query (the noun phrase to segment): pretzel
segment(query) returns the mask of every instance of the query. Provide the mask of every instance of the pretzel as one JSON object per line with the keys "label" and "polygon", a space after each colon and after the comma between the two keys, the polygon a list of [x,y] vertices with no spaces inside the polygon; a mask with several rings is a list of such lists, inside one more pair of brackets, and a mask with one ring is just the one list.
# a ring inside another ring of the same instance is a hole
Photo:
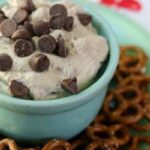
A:
{"label": "pretzel", "polygon": [[127,101],[129,103],[138,103],[143,100],[143,94],[138,87],[131,85],[127,85],[129,86],[123,86],[119,87],[116,91],[117,95],[119,95],[119,98],[123,100],[121,101]]}
{"label": "pretzel", "polygon": [[85,135],[87,134],[84,135],[80,137],[75,140],[74,139],[71,143],[73,150],[85,149],[88,144],[90,141],[88,137]]}
{"label": "pretzel", "polygon": [[118,145],[123,145],[127,143],[129,141],[130,135],[128,130],[124,125],[120,124],[115,124],[117,125],[113,125],[110,127],[109,128],[110,133],[112,136],[113,134],[118,143]]}
{"label": "pretzel", "polygon": [[145,108],[145,106],[150,104],[150,93],[145,93],[144,96],[142,103],[144,106]]}
{"label": "pretzel", "polygon": [[[144,113],[142,108],[139,104],[133,103],[128,102],[123,99],[118,93],[113,92],[113,93],[108,94],[108,96],[107,96],[105,101],[104,102],[103,110],[108,116],[109,114],[110,119],[112,120],[119,121],[121,123],[127,124],[131,124],[136,122],[140,120],[143,116],[143,112]],[[113,101],[117,101],[117,106],[119,103],[119,105],[116,110],[111,106]],[[136,100],[137,102],[142,99],[140,98],[138,101],[138,96]]]}
{"label": "pretzel", "polygon": [[143,109],[140,105],[135,103],[136,104],[132,103],[130,103],[129,102],[128,107],[126,107],[121,114],[114,117],[112,118],[118,121],[123,124],[127,125],[136,123],[137,122],[142,118],[144,114]]}
{"label": "pretzel", "polygon": [[19,148],[19,150],[41,150],[38,148]]}
{"label": "pretzel", "polygon": [[72,146],[73,150],[84,149],[85,149],[85,148],[87,144],[88,143],[84,143],[84,141],[83,141],[79,139],[79,140],[74,141],[72,144]]}
{"label": "pretzel", "polygon": [[130,75],[130,73],[121,71],[119,68],[119,66],[117,70],[115,73],[114,78],[117,82],[119,85],[126,77],[127,79]]}
{"label": "pretzel", "polygon": [[[145,120],[150,121],[150,101],[149,103],[150,98],[150,94],[145,94],[143,101],[141,102],[141,106],[143,106],[144,114],[143,118],[141,119],[147,119]],[[136,123],[129,126],[136,130],[141,131],[149,131],[150,129],[150,123],[147,122],[146,124],[140,124],[140,121]]]}
{"label": "pretzel", "polygon": [[43,147],[43,149],[41,150],[54,150],[59,149],[62,150],[60,149],[67,150],[73,150],[72,146],[71,145],[71,144],[66,141],[62,140],[53,140],[49,142]]}
{"label": "pretzel", "polygon": [[150,85],[150,76],[148,76],[141,74],[137,74],[139,75],[132,75],[126,78],[119,83],[119,87],[122,86],[127,86],[131,85],[137,87],[141,90],[143,91],[147,90],[148,85]]}
{"label": "pretzel", "polygon": [[[121,48],[121,53],[119,65],[120,70],[122,70],[124,72],[133,73],[131,74],[142,72],[144,67],[145,67],[145,65],[147,61],[147,56],[144,54],[143,49],[140,48],[135,46],[126,46]],[[134,53],[134,55],[132,54],[130,55],[129,53]]]}
{"label": "pretzel", "polygon": [[113,125],[109,127],[105,127],[97,124],[94,126],[92,126],[87,129],[87,135],[93,140],[97,140],[105,142],[103,143],[108,143],[108,145],[115,145],[119,146],[124,144],[128,142],[129,138],[129,134],[127,128],[126,129],[123,125],[119,124]]}
{"label": "pretzel", "polygon": [[111,93],[110,91],[106,97],[105,102],[104,100],[103,110],[104,114],[106,114],[110,116],[111,116],[110,118],[113,116],[113,118],[121,114],[123,111],[127,106],[126,102],[121,99],[115,92],[116,91],[111,91]]}
{"label": "pretzel", "polygon": [[41,148],[40,147],[30,148],[23,148],[19,147],[19,150],[41,150]]}
{"label": "pretzel", "polygon": [[97,116],[94,121],[94,124],[98,124],[102,126],[108,127],[113,125],[117,123],[117,122],[110,119],[109,116],[105,116],[104,114],[101,114]]}
{"label": "pretzel", "polygon": [[0,141],[0,150],[6,150],[4,149],[8,147],[9,149],[10,150],[39,150],[39,148],[21,148],[17,146],[14,140],[10,139],[4,139]]}
{"label": "pretzel", "polygon": [[147,56],[145,54],[143,49],[137,46],[133,45],[126,45],[128,46],[124,46],[120,47],[121,52],[120,56],[120,60],[124,59],[124,57],[130,57],[134,58],[138,57],[141,58],[141,57],[145,59],[147,59]]}
{"label": "pretzel", "polygon": [[97,149],[102,150],[115,150],[119,147],[116,145],[111,145],[107,143],[101,142],[103,141],[97,140],[99,141],[95,141],[91,143],[87,146],[86,150],[99,150]]}
{"label": "pretzel", "polygon": [[4,139],[0,141],[0,150],[5,150],[8,146],[9,150],[19,150],[14,140],[10,139],[6,138],[8,139]]}
{"label": "pretzel", "polygon": [[145,64],[146,63],[144,59],[140,58],[136,57],[138,58],[126,57],[128,58],[124,58],[121,62],[120,60],[119,67],[119,68],[122,72],[126,72],[130,74],[135,74],[143,72]]}
{"label": "pretzel", "polygon": [[86,130],[88,137],[92,140],[100,140],[104,141],[110,139],[111,137],[110,133],[108,132],[108,128],[107,127],[96,124],[96,125],[88,127]]}
{"label": "pretzel", "polygon": [[145,115],[150,121],[150,104],[147,104],[145,107]]}
{"label": "pretzel", "polygon": [[146,118],[150,120],[150,94],[145,94],[145,95],[144,99],[142,103],[144,106],[144,112],[145,110],[144,114]]}

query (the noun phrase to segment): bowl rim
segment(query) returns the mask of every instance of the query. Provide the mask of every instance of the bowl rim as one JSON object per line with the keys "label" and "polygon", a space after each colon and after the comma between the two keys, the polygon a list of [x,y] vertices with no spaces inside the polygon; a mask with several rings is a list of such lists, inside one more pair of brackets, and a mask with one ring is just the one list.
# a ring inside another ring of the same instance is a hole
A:
{"label": "bowl rim", "polygon": [[1,93],[0,94],[0,105],[2,105],[7,108],[12,108],[16,106],[21,109],[22,107],[23,109],[23,110],[27,108],[32,109],[31,111],[34,111],[34,109],[45,108],[49,109],[53,108],[57,108],[64,107],[64,109],[69,109],[72,104],[75,107],[78,102],[79,105],[92,100],[89,98],[94,98],[95,94],[99,92],[104,88],[107,87],[108,84],[113,76],[114,73],[118,64],[119,58],[119,47],[116,40],[115,36],[109,25],[105,19],[99,15],[98,15],[90,8],[89,10],[87,5],[86,7],[85,5],[85,10],[92,15],[101,26],[102,30],[104,31],[107,36],[107,38],[109,45],[110,55],[109,62],[105,71],[101,77],[95,82],[87,88],[79,93],[75,95],[73,95],[66,97],[56,99],[44,100],[39,100],[41,101],[36,100],[32,101],[18,98],[12,97],[8,95]]}

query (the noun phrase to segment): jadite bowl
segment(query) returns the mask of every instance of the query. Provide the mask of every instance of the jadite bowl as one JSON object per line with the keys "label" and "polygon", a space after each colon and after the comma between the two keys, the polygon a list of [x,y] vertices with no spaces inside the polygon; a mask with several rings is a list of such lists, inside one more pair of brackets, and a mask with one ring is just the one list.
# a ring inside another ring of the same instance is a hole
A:
{"label": "jadite bowl", "polygon": [[[93,23],[97,30],[99,34],[101,34],[107,38],[109,44],[110,50],[110,56],[108,64],[102,76],[94,83],[89,87],[83,91],[76,95],[63,98],[55,100],[45,101],[30,101],[14,98],[0,93],[0,132],[5,135],[9,137],[13,138],[19,141],[34,142],[45,142],[49,139],[54,138],[58,138],[69,139],[75,136],[85,129],[91,122],[97,114],[101,107],[107,90],[108,85],[113,76],[117,66],[119,57],[119,49],[114,35],[112,31],[106,21],[101,17],[85,7],[85,10],[93,16]],[[0,1],[1,4],[6,1]]]}

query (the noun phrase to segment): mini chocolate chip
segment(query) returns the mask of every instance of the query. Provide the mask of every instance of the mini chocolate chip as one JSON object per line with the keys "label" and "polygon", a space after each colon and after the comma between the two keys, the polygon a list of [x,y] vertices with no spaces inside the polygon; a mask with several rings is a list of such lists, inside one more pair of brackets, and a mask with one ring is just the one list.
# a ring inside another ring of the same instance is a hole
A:
{"label": "mini chocolate chip", "polygon": [[12,80],[10,85],[10,89],[11,93],[14,97],[26,99],[31,99],[30,92],[28,88],[22,83],[15,80]]}
{"label": "mini chocolate chip", "polygon": [[34,24],[33,23],[33,28],[34,32],[37,36],[46,35],[44,34],[49,34],[50,30],[49,28],[49,24],[48,23],[41,20],[42,21],[39,21]]}
{"label": "mini chocolate chip", "polygon": [[87,14],[78,14],[78,16],[79,20],[82,25],[86,26],[90,23],[92,22],[92,16]]}
{"label": "mini chocolate chip", "polygon": [[32,42],[24,39],[20,39],[16,41],[14,45],[14,49],[17,56],[20,57],[25,57],[31,55],[33,53],[34,49]]}
{"label": "mini chocolate chip", "polygon": [[28,13],[25,9],[21,9],[19,10],[14,14],[13,18],[17,24],[19,24],[23,22],[27,19],[28,15]]}
{"label": "mini chocolate chip", "polygon": [[50,63],[50,62],[47,56],[43,54],[39,53],[41,54],[37,54],[32,57],[29,62],[29,64],[33,71],[38,72],[43,72],[47,70],[48,70]]}
{"label": "mini chocolate chip", "polygon": [[60,4],[56,4],[52,6],[50,10],[50,15],[60,15],[67,16],[68,12],[66,7],[64,5]]}
{"label": "mini chocolate chip", "polygon": [[4,15],[5,16],[4,12],[1,10],[0,9],[0,14]]}
{"label": "mini chocolate chip", "polygon": [[61,57],[65,57],[64,58],[68,56],[68,50],[65,46],[65,42],[63,38],[61,37],[63,36],[59,36],[58,38],[57,45],[56,54]]}
{"label": "mini chocolate chip", "polygon": [[26,29],[27,28],[23,25],[19,25],[17,29],[18,30],[22,29]]}
{"label": "mini chocolate chip", "polygon": [[24,23],[25,28],[33,35],[34,33],[33,26],[30,22],[26,21]]}
{"label": "mini chocolate chip", "polygon": [[60,15],[55,15],[57,16],[52,16],[50,20],[50,28],[51,28],[55,30],[55,29],[59,29],[63,28],[64,24],[65,24],[65,20],[64,16]]}
{"label": "mini chocolate chip", "polygon": [[45,53],[50,53],[54,51],[56,47],[56,42],[54,38],[52,36],[48,35],[44,35],[41,37],[40,38],[38,42],[38,45],[40,50]]}
{"label": "mini chocolate chip", "polygon": [[6,16],[2,14],[0,14],[0,23],[4,21],[6,18]]}
{"label": "mini chocolate chip", "polygon": [[64,29],[68,31],[71,31],[73,27],[74,22],[74,18],[71,16],[67,17],[65,19]]}
{"label": "mini chocolate chip", "polygon": [[32,36],[31,38],[31,35],[27,29],[23,29],[23,26],[21,30],[20,28],[13,33],[12,38],[14,40],[20,39],[24,39],[31,40]]}
{"label": "mini chocolate chip", "polygon": [[2,22],[1,22],[0,26],[0,30],[3,36],[6,37],[11,37],[14,32],[16,31],[17,27],[17,26],[16,22],[12,19],[6,19]]}
{"label": "mini chocolate chip", "polygon": [[61,86],[65,91],[71,94],[77,94],[78,92],[77,82],[77,78],[72,78],[74,79],[66,79],[62,81]]}
{"label": "mini chocolate chip", "polygon": [[10,69],[12,66],[13,62],[10,56],[6,54],[0,54],[0,71],[6,71],[10,70]]}
{"label": "mini chocolate chip", "polygon": [[21,1],[19,6],[21,9],[25,9],[30,13],[35,10],[35,7],[32,0],[23,0],[22,3]]}

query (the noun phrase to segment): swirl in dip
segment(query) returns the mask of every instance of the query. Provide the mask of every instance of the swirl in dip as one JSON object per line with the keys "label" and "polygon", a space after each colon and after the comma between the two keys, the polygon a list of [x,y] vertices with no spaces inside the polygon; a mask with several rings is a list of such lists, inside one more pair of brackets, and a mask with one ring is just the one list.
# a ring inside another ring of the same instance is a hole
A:
{"label": "swirl in dip", "polygon": [[10,0],[7,5],[4,6],[0,12],[0,77],[1,81],[0,88],[0,92],[20,98],[40,100],[45,99],[52,99],[66,96],[66,93],[71,94],[76,94],[86,87],[93,81],[106,58],[109,51],[107,42],[105,38],[98,35],[92,24],[92,17],[86,13],[78,6],[68,1],[62,1],[58,3],[54,3],[44,0],[37,0],[33,1],[29,0]]}

